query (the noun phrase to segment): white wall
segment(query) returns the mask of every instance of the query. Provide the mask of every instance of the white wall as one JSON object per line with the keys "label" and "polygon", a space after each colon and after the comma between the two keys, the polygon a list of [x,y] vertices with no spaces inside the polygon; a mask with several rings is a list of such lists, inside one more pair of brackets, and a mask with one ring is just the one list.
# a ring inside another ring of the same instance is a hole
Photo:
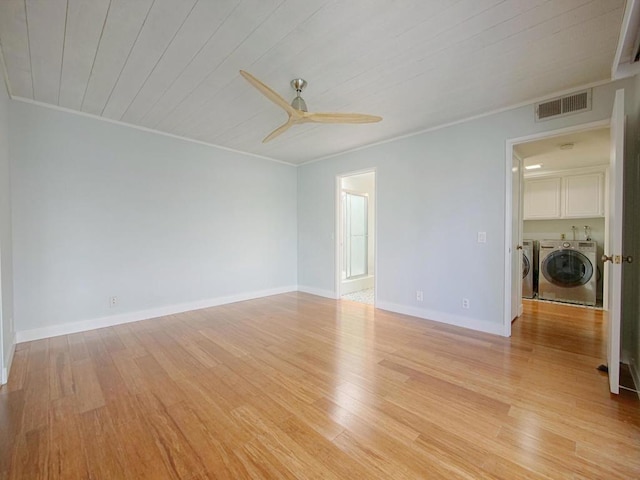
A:
{"label": "white wall", "polygon": [[[616,88],[633,86],[633,82],[626,81],[594,88],[592,111],[539,123],[534,123],[534,110],[532,105],[515,109],[301,166],[298,175],[298,283],[309,290],[334,295],[334,244],[332,237],[334,226],[334,175],[376,166],[377,202],[377,298],[379,307],[496,333],[503,333],[505,205],[505,140],[609,118]],[[478,231],[487,232],[487,244],[476,243]],[[424,290],[424,302],[416,302],[416,290]],[[462,309],[462,297],[470,299],[470,310]]]}
{"label": "white wall", "polygon": [[12,261],[11,202],[10,168],[9,145],[9,98],[3,78],[0,82],[0,274],[0,384],[5,383],[12,356],[14,344],[13,317],[13,284]]}
{"label": "white wall", "polygon": [[[14,272],[16,325],[19,341],[74,330],[73,322],[89,327],[117,320],[128,320],[167,311],[193,308],[229,300],[296,289],[296,168],[286,165],[13,100],[11,110]],[[117,296],[117,306],[110,308],[109,297]]]}

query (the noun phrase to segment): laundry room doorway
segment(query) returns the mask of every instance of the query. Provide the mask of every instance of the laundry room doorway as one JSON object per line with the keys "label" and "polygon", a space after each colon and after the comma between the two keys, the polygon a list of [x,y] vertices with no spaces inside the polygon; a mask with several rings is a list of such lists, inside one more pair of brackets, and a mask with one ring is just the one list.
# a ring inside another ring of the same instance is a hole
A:
{"label": "laundry room doorway", "polygon": [[[514,176],[512,190],[514,198],[519,192],[518,199],[513,200],[513,248],[521,252],[522,276],[512,272],[512,295],[516,292],[520,298],[602,308],[605,292],[603,256],[607,232],[607,219],[605,203],[611,146],[609,122],[571,131],[557,132],[512,145],[515,166],[516,157],[520,165],[518,178]],[[516,221],[515,209],[521,213]],[[516,280],[523,284],[518,287]],[[529,265],[528,271],[523,267]]]}
{"label": "laundry room doorway", "polygon": [[337,276],[336,280],[338,296],[342,299],[371,305],[375,305],[375,255],[376,185],[375,170],[367,170],[342,175],[337,177],[336,228],[336,268]]}
{"label": "laundry room doorway", "polygon": [[[607,329],[606,354],[611,393],[618,393],[619,381],[621,308],[623,304],[622,268],[633,259],[622,252],[624,228],[622,187],[624,176],[624,90],[617,90],[612,119],[507,141],[506,148],[507,161],[505,225],[505,298],[504,335],[510,337],[514,290],[519,288],[512,272],[514,250],[523,245],[515,245],[513,218],[513,179],[512,172],[514,155],[521,159],[523,167],[522,182],[522,204],[523,240],[531,239],[538,242],[537,289],[531,302],[555,302],[570,305],[574,312],[571,316],[580,316],[586,307],[601,307]],[[579,345],[580,337],[571,333],[559,318],[556,328]]]}

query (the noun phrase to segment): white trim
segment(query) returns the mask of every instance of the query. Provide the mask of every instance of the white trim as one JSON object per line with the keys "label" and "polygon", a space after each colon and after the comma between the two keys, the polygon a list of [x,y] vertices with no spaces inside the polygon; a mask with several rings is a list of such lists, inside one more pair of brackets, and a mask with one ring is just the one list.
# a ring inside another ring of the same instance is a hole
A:
{"label": "white trim", "polygon": [[523,107],[585,89],[592,88],[612,83],[612,80],[607,79],[568,89],[508,106],[493,110],[469,117],[438,125],[407,134],[403,134],[380,141],[364,145],[343,151],[331,154],[297,164],[297,166],[301,166],[317,162],[350,153],[397,141],[403,139],[435,131],[475,120],[497,114]]}
{"label": "white trim", "polygon": [[290,166],[297,167],[297,165],[270,157],[248,152],[242,151],[227,147],[199,140],[173,134],[150,128],[116,120],[89,113],[49,104],[27,98],[16,96],[11,96],[13,100],[71,114],[73,114],[117,125],[131,128],[149,133],[155,134],[188,142],[215,148],[234,153],[283,164]]}
{"label": "white trim", "polygon": [[297,291],[314,295],[336,300],[339,298],[336,292],[322,289],[315,288],[310,286],[298,285]]}
{"label": "white trim", "polygon": [[511,337],[512,307],[511,303],[512,297],[512,251],[511,253],[513,223],[512,180],[513,174],[512,170],[513,166],[513,144],[508,139],[506,145],[505,182],[505,208],[504,212],[505,224],[504,252],[505,258],[504,264],[503,289],[504,300],[503,321],[502,330],[501,334],[506,337]]}
{"label": "white trim", "polygon": [[340,244],[341,240],[342,227],[341,223],[342,211],[341,199],[342,187],[342,176],[338,173],[335,177],[334,220],[334,272],[334,289],[336,293],[336,298],[339,298],[342,293],[341,282],[342,249]]}
{"label": "white trim", "polygon": [[527,173],[524,175],[524,179],[528,179],[548,177],[562,176],[571,175],[578,175],[594,173],[605,173],[608,167],[607,163],[606,164],[599,165],[588,167],[582,167],[571,169],[565,169],[551,170],[540,172],[536,171],[532,173]]}
{"label": "white trim", "polygon": [[379,302],[376,308],[397,313],[402,314],[446,324],[492,334],[505,336],[503,330],[501,323],[488,322],[468,317],[462,316],[426,309],[400,305],[387,302]]}
{"label": "white trim", "polygon": [[7,384],[9,376],[14,356],[15,352],[16,344],[16,336],[14,335],[10,349],[9,355],[7,357],[5,367],[1,369],[0,376],[0,385]]}
{"label": "white trim", "polygon": [[591,122],[588,123],[575,125],[558,129],[550,130],[515,138],[507,139],[507,142],[511,142],[513,145],[537,140],[556,137],[578,132],[584,132],[611,126],[609,117],[608,119]]}
{"label": "white trim", "polygon": [[504,296],[503,317],[503,335],[507,337],[511,336],[511,255],[510,250],[511,246],[512,220],[512,170],[513,147],[517,144],[547,138],[551,138],[567,134],[592,130],[610,126],[610,119],[606,119],[544,132],[540,132],[526,136],[507,139],[505,143],[505,210],[504,215],[505,222],[504,227],[505,231],[504,248],[505,255],[504,276],[504,288],[503,292]]}
{"label": "white trim", "polygon": [[[629,35],[637,35],[638,19],[640,15],[640,11],[637,0],[627,0],[624,13],[616,50],[611,70],[611,76],[613,80],[616,80],[634,75],[638,73],[638,65],[630,63],[625,59],[624,63],[621,63],[622,53],[629,41],[634,42],[637,40]],[[637,30],[631,30],[632,27]],[[632,54],[635,53],[632,49]],[[634,48],[636,45],[632,45]]]}
{"label": "white trim", "polygon": [[232,303],[255,299],[285,293],[294,292],[298,289],[294,286],[288,286],[271,289],[239,294],[167,306],[117,315],[86,320],[77,322],[55,325],[16,332],[16,341],[19,343],[75,333],[127,323],[175,314]]}

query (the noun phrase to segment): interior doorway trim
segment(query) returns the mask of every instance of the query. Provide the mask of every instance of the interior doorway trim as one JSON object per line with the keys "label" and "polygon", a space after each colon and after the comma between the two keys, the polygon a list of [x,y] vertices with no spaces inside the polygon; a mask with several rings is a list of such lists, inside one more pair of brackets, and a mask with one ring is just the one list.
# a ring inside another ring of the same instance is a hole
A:
{"label": "interior doorway trim", "polygon": [[611,120],[608,119],[599,121],[586,123],[554,130],[542,132],[526,136],[506,139],[505,158],[505,217],[504,229],[505,233],[504,244],[504,252],[505,256],[504,269],[504,281],[503,334],[506,338],[511,336],[511,292],[513,279],[511,274],[512,264],[512,254],[511,250],[512,240],[512,212],[513,208],[512,199],[512,169],[513,147],[517,144],[579,132],[602,128],[610,126]]}
{"label": "interior doorway trim", "polygon": [[374,195],[373,208],[374,230],[373,228],[374,244],[374,250],[373,254],[374,258],[374,307],[377,303],[378,289],[378,247],[377,243],[378,239],[378,210],[377,205],[378,201],[377,194],[377,169],[374,167],[347,172],[336,175],[335,180],[335,205],[334,246],[335,250],[334,255],[335,260],[334,273],[334,288],[336,300],[341,298],[341,267],[342,263],[341,234],[341,203],[342,179],[348,177],[371,173],[375,174],[373,187]]}

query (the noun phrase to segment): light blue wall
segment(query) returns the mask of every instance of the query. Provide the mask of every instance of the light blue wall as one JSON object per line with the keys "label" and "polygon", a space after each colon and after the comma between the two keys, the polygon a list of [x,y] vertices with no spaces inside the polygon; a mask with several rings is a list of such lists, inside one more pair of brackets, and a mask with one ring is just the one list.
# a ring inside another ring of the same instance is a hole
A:
{"label": "light blue wall", "polygon": [[[13,216],[15,313],[18,332],[157,308],[284,288],[296,289],[296,171],[295,167],[22,102],[11,102]],[[117,307],[109,307],[109,297],[117,296]]]}
{"label": "light blue wall", "polygon": [[[299,167],[298,178],[298,282],[303,288],[331,296],[335,291],[335,242],[332,237],[335,223],[335,175],[375,166],[377,187],[377,306],[384,308],[497,333],[502,333],[504,297],[505,177],[505,146],[506,140],[610,118],[615,89],[625,87],[633,91],[634,84],[630,80],[594,88],[592,111],[535,124],[533,105],[510,110],[452,126],[349,153]],[[477,234],[481,231],[487,232],[487,244],[477,244]],[[424,290],[424,302],[416,301],[416,290]],[[470,299],[470,309],[462,309],[462,297]]]}
{"label": "light blue wall", "polygon": [[[377,195],[377,300],[380,307],[501,334],[504,298],[505,143],[508,139],[609,118],[615,89],[625,87],[636,136],[640,103],[635,79],[595,88],[592,112],[535,124],[531,105],[294,168],[281,164],[20,102],[9,102],[11,136],[15,310],[17,330],[24,331],[172,305],[292,287],[335,296],[335,175],[376,167]],[[637,353],[640,348],[637,299],[630,308],[635,322],[625,324],[625,349]],[[0,136],[7,114],[6,99],[0,99]],[[476,243],[478,231],[487,231],[487,244]],[[2,225],[11,246],[10,222],[5,219]],[[424,302],[416,302],[415,290],[424,290]],[[118,296],[118,306],[109,308],[108,298]],[[461,298],[470,299],[470,310],[462,309]],[[628,168],[638,177],[638,162]],[[633,292],[640,291],[636,280]]]}

